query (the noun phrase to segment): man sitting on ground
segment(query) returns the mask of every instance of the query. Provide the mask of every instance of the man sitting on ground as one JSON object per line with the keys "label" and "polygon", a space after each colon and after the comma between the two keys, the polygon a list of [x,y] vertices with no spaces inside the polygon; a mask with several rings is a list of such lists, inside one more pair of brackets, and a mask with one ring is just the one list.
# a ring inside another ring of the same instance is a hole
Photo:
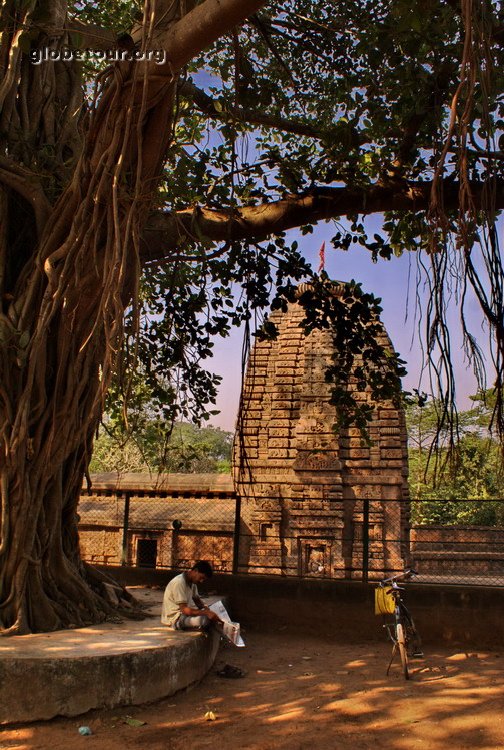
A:
{"label": "man sitting on ground", "polygon": [[208,629],[211,623],[220,623],[221,621],[217,614],[204,605],[198,593],[197,585],[210,578],[214,572],[208,561],[197,561],[191,569],[176,576],[167,585],[164,594],[161,617],[161,622],[177,630],[197,629],[202,630]]}

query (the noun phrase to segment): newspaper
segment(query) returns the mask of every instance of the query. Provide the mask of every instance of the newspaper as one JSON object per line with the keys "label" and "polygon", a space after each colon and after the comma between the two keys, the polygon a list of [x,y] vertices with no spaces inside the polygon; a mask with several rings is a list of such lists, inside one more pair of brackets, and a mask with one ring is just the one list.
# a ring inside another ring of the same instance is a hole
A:
{"label": "newspaper", "polygon": [[240,634],[240,624],[232,621],[222,601],[219,600],[209,605],[209,609],[216,613],[222,621],[222,625],[221,627],[223,635],[228,638],[229,641],[238,647],[245,647],[245,644]]}

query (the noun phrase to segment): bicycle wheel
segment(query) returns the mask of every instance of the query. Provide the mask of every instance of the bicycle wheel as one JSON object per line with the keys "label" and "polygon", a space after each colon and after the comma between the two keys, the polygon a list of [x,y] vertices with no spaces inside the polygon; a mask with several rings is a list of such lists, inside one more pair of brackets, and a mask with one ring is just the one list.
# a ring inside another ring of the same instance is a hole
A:
{"label": "bicycle wheel", "polygon": [[397,646],[399,650],[403,674],[405,679],[409,679],[408,660],[408,656],[406,647],[405,634],[403,626],[401,623],[397,623],[396,628]]}
{"label": "bicycle wheel", "polygon": [[407,653],[409,657],[423,657],[421,638],[417,631],[412,617],[405,605],[401,603],[400,612],[405,638]]}

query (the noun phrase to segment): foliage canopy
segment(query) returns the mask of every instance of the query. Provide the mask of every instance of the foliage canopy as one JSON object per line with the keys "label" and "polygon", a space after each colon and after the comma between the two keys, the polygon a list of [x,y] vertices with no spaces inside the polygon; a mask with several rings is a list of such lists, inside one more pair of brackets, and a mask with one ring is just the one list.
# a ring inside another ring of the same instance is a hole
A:
{"label": "foliage canopy", "polygon": [[171,427],[168,435],[164,423],[156,420],[144,420],[141,425],[136,425],[133,440],[116,426],[101,433],[95,442],[93,457],[89,469],[90,473],[111,472],[123,473],[130,472],[218,473],[229,473],[231,468],[232,433],[213,427],[198,428],[191,423],[177,423]]}
{"label": "foliage canopy", "polygon": [[[486,369],[479,345],[481,334],[469,329],[467,312],[478,300],[491,347],[497,379],[494,426],[499,433],[502,426],[502,266],[495,220],[502,203],[504,102],[502,96],[502,15],[495,3],[411,2],[316,2],[310,0],[266,3],[244,26],[216,40],[212,48],[191,60],[180,82],[177,97],[177,120],[159,196],[165,215],[152,220],[150,260],[144,268],[144,309],[146,325],[142,338],[153,390],[164,372],[174,373],[177,362],[190,369],[183,378],[196,395],[191,404],[199,408],[206,393],[212,398],[217,383],[193,366],[212,349],[212,335],[228,333],[229,326],[262,318],[262,311],[283,306],[292,296],[292,283],[314,276],[296,245],[284,231],[297,225],[307,235],[320,219],[334,219],[333,248],[346,251],[360,244],[375,258],[390,259],[407,251],[416,252],[417,285],[429,288],[429,301],[420,319],[426,359],[430,360],[432,388],[446,406],[439,412],[442,430],[448,423],[453,444],[458,430],[453,409],[456,393],[447,310],[449,298],[457,296],[467,356],[475,368],[480,389],[486,388]],[[346,328],[341,311],[329,311],[313,299],[304,301],[320,316],[333,316],[336,328]],[[372,339],[347,325],[355,350],[364,351]],[[368,232],[365,216],[383,211],[382,233]],[[168,268],[155,262],[157,248],[171,260]],[[169,250],[174,230],[179,233],[175,256]],[[344,383],[334,382],[342,404]],[[166,380],[162,378],[162,400],[167,398]],[[370,294],[364,303],[372,308],[376,302]],[[181,405],[184,419],[190,412]]]}

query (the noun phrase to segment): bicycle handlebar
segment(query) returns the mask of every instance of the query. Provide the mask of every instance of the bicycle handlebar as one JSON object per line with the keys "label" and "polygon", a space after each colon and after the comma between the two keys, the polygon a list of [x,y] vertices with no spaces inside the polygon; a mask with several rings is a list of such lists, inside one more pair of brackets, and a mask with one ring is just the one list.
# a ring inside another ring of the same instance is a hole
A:
{"label": "bicycle handlebar", "polygon": [[418,573],[413,569],[408,569],[404,571],[404,572],[383,580],[381,582],[382,584],[393,583],[400,580],[406,580],[415,577]]}

